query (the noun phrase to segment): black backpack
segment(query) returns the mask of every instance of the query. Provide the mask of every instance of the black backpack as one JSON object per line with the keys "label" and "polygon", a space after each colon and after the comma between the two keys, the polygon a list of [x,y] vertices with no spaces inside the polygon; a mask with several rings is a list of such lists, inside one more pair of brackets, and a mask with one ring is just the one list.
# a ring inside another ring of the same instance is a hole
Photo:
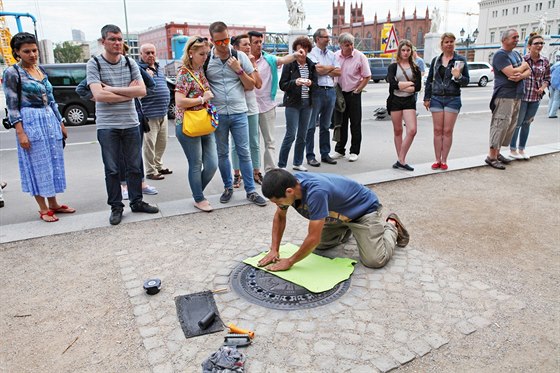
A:
{"label": "black backpack", "polygon": [[[87,78],[84,78],[78,85],[75,90],[78,95],[82,99],[86,101],[91,100],[93,96],[89,87],[87,83]],[[97,56],[92,56],[97,65],[100,76],[101,81],[101,66],[99,60]],[[126,64],[129,68],[132,77],[132,67],[129,58],[125,54]]]}
{"label": "black backpack", "polygon": [[[211,52],[208,52],[208,56],[203,65],[203,69],[205,74],[206,74],[207,68],[209,64],[209,62],[211,58]],[[230,49],[231,55],[232,56],[238,59],[238,55],[237,50],[234,49]]]}

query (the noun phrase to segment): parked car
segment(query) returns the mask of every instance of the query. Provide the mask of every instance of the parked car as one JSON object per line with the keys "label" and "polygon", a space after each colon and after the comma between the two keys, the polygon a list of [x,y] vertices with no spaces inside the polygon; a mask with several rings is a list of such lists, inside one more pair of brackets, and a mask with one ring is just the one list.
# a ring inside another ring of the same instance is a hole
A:
{"label": "parked car", "polygon": [[75,90],[76,86],[86,77],[86,63],[66,63],[64,64],[48,64],[42,65],[48,76],[48,78],[53,87],[53,92],[54,98],[58,105],[61,114],[69,125],[82,125],[86,123],[89,118],[95,118],[95,102],[81,99]]}
{"label": "parked car", "polygon": [[468,70],[470,79],[468,84],[477,84],[481,87],[485,87],[489,81],[494,81],[494,72],[492,67],[489,63],[483,62],[478,62],[467,62]]}
{"label": "parked car", "polygon": [[368,58],[369,63],[371,72],[372,73],[371,78],[376,84],[381,80],[385,80],[388,72],[388,66],[392,63],[392,59],[388,58]]}
{"label": "parked car", "polygon": [[[88,118],[95,119],[95,102],[81,99],[75,90],[77,85],[86,77],[86,63],[68,63],[66,64],[48,64],[42,65],[48,76],[49,80],[53,87],[53,93],[61,114],[69,125],[82,125],[87,123]],[[170,96],[171,100],[168,109],[168,118],[175,119],[175,104],[174,97],[175,83],[171,80],[167,78],[167,85],[170,92]]]}

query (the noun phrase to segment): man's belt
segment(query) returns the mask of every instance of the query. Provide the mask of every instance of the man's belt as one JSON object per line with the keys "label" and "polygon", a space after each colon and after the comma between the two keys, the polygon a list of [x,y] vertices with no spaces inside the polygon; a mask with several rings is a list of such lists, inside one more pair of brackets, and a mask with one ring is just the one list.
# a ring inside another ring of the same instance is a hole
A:
{"label": "man's belt", "polygon": [[335,88],[331,86],[318,86],[318,88],[326,90],[333,89]]}

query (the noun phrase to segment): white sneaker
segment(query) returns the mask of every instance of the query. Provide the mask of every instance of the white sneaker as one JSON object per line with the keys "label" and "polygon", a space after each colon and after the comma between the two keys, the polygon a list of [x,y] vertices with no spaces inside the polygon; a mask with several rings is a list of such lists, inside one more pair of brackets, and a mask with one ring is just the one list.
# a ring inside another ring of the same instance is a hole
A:
{"label": "white sneaker", "polygon": [[358,155],[356,154],[351,153],[348,158],[349,161],[352,162],[357,161],[358,159]]}
{"label": "white sneaker", "polygon": [[308,170],[307,168],[302,165],[295,165],[291,168],[293,168],[293,170],[301,171],[303,172],[307,172]]}
{"label": "white sneaker", "polygon": [[126,189],[122,188],[121,191],[122,195],[122,199],[124,200],[128,200],[129,198],[128,189]]}
{"label": "white sneaker", "polygon": [[333,159],[340,159],[345,157],[346,156],[335,151],[332,155],[329,156]]}
{"label": "white sneaker", "polygon": [[530,159],[530,157],[527,153],[523,152],[525,153],[519,153],[519,156],[523,158],[519,158],[521,159],[528,160]]}
{"label": "white sneaker", "polygon": [[523,155],[519,154],[516,151],[515,153],[511,152],[510,151],[509,158],[515,160],[519,160],[523,159]]}

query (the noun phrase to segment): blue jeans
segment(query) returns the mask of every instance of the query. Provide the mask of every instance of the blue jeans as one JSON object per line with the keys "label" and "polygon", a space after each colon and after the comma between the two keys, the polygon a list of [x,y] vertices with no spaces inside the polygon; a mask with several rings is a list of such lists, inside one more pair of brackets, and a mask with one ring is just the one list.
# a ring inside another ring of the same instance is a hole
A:
{"label": "blue jeans", "polygon": [[189,184],[192,192],[193,198],[197,203],[205,200],[203,191],[213,178],[217,169],[217,156],[215,138],[213,133],[205,136],[195,137],[190,137],[183,134],[181,125],[176,125],[176,136],[187,158],[189,166],[188,175]]}
{"label": "blue jeans", "polygon": [[560,89],[555,89],[552,87],[550,87],[549,111],[548,114],[549,117],[555,117],[557,116],[557,112],[560,106]]}
{"label": "blue jeans", "polygon": [[[285,107],[286,128],[286,132],[280,149],[278,167],[285,168],[287,164],[289,153],[295,138],[296,140],[293,161],[293,166],[298,166],[302,165],[304,152],[306,144],[306,135],[308,134],[309,120],[312,110],[308,100],[302,100],[302,105],[295,107]],[[297,140],[296,137],[296,131],[297,133]]]}
{"label": "blue jeans", "polygon": [[126,173],[125,177],[128,187],[130,206],[142,200],[142,191],[141,187],[142,179],[142,173],[141,142],[137,127],[125,129],[97,129],[97,135],[98,141],[101,147],[102,158],[104,163],[106,187],[108,196],[107,203],[113,208],[123,208],[119,170],[120,157],[124,158]]}
{"label": "blue jeans", "polygon": [[[250,151],[253,169],[260,169],[260,149],[259,138],[260,134],[259,129],[259,114],[248,115],[249,131],[249,137]],[[239,170],[239,159],[235,147],[235,143],[233,143],[231,149],[232,165],[234,170]]]}
{"label": "blue jeans", "polygon": [[240,169],[242,175],[245,191],[250,193],[255,191],[253,175],[253,170],[251,157],[249,151],[249,142],[248,119],[246,113],[228,115],[224,114],[219,114],[219,126],[215,133],[218,157],[218,165],[225,189],[233,189],[233,184],[230,159],[229,158],[229,137],[230,131],[236,147],[236,151],[239,159]]}
{"label": "blue jeans", "polygon": [[[529,134],[531,121],[532,123],[539,107],[540,101],[530,102],[525,101],[521,101],[519,114],[517,124],[510,143],[510,150],[524,150],[526,145]],[[517,146],[517,141],[519,135],[519,146]]]}
{"label": "blue jeans", "polygon": [[313,90],[312,101],[313,108],[308,127],[306,138],[306,156],[307,160],[315,159],[314,148],[314,137],[317,118],[320,117],[319,130],[319,151],[320,149],[321,158],[328,156],[331,150],[330,141],[330,134],[329,129],[331,124],[332,116],[336,100],[336,91],[334,87],[330,88],[319,87]]}

